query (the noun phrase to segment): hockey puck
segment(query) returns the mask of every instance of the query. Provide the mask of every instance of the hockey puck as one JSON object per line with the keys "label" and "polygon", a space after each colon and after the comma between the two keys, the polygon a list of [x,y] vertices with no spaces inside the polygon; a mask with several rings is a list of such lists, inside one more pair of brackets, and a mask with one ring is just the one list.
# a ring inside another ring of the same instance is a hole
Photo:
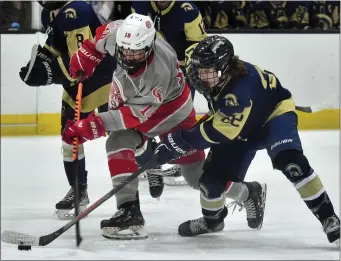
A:
{"label": "hockey puck", "polygon": [[25,251],[31,250],[31,245],[24,245],[22,241],[20,245],[18,245],[18,250],[27,250]]}

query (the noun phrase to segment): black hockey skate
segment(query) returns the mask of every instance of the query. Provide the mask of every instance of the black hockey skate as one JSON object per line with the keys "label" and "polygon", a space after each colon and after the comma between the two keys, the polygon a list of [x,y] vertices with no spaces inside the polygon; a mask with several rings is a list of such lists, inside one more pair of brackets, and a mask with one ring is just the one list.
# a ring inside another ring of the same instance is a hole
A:
{"label": "black hockey skate", "polygon": [[176,186],[187,185],[187,183],[181,173],[181,169],[179,165],[175,165],[170,168],[163,170],[164,182],[164,184],[171,186]]}
{"label": "black hockey skate", "polygon": [[329,242],[331,243],[335,243],[339,248],[340,246],[340,219],[335,215],[332,216],[326,219],[322,222],[323,226],[323,230],[326,234]]}
{"label": "black hockey skate", "polygon": [[243,203],[239,203],[236,201],[231,202],[226,206],[229,208],[234,206],[232,214],[238,205],[240,207],[239,211],[241,211],[244,207],[246,211],[248,226],[253,229],[261,229],[263,223],[265,207],[267,187],[265,183],[261,184],[258,182],[243,182],[247,187],[249,191],[249,195],[247,199]]}
{"label": "black hockey skate", "polygon": [[120,206],[117,211],[112,218],[101,221],[101,228],[103,237],[110,239],[121,239],[125,240],[134,239],[143,239],[148,237],[148,235],[143,228],[145,222],[141,212],[138,200],[134,201],[125,203]]}
{"label": "black hockey skate", "polygon": [[224,228],[224,219],[227,215],[228,211],[226,207],[225,206],[221,212],[220,211],[219,218],[217,219],[209,219],[205,217],[203,217],[193,220],[189,220],[183,223],[178,227],[178,234],[184,237],[193,237],[202,234],[213,233],[222,231]]}
{"label": "black hockey skate", "polygon": [[[74,206],[75,195],[75,191],[73,187],[71,187],[71,188],[64,198],[59,202],[56,205],[56,214],[59,219],[66,220],[74,218],[75,215],[73,209],[74,211],[75,204]],[[80,185],[80,194],[79,209],[79,213],[80,213],[85,210],[88,204],[89,204],[89,200],[87,190],[87,185]]]}
{"label": "black hockey skate", "polygon": [[149,188],[150,194],[153,198],[155,198],[159,199],[163,192],[164,187],[164,183],[162,174],[162,170],[161,166],[158,166],[158,167],[146,171],[149,184]]}
{"label": "black hockey skate", "polygon": [[266,199],[267,187],[265,183],[263,184],[258,183],[260,182],[244,182],[244,184],[248,187],[249,193],[248,199],[244,201],[243,204],[246,210],[248,226],[253,229],[261,229],[263,223],[265,207]]}

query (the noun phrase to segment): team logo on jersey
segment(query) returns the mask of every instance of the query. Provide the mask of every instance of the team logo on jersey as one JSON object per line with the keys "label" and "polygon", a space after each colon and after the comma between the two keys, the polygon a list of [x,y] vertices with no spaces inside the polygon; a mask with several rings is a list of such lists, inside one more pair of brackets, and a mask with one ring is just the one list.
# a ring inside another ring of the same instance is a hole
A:
{"label": "team logo on jersey", "polygon": [[228,94],[224,97],[225,101],[225,106],[228,107],[234,107],[239,106],[237,99],[237,97],[233,94]]}
{"label": "team logo on jersey", "polygon": [[146,21],[145,23],[147,28],[151,28],[151,24],[150,21]]}
{"label": "team logo on jersey", "polygon": [[152,95],[155,97],[156,101],[156,102],[161,103],[163,99],[162,100],[161,88],[156,87],[156,89],[155,87],[152,91]]}
{"label": "team logo on jersey", "polygon": [[63,13],[65,13],[66,17],[66,19],[76,19],[77,17],[77,15],[75,9],[71,8],[66,9]]}
{"label": "team logo on jersey", "polygon": [[115,78],[114,78],[112,82],[110,91],[109,96],[109,109],[112,110],[116,109],[122,105],[125,101],[126,100],[123,95],[123,90],[121,85],[119,81]]}

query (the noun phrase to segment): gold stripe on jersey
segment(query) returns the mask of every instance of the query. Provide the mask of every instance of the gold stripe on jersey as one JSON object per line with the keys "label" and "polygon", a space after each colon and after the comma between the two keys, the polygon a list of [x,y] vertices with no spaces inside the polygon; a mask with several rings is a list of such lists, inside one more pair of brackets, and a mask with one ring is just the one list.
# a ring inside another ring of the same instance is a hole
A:
{"label": "gold stripe on jersey", "polygon": [[291,96],[291,98],[284,100],[278,103],[274,111],[273,112],[266,121],[263,126],[269,121],[276,117],[288,112],[293,111],[295,111],[295,104],[293,99]]}
{"label": "gold stripe on jersey", "polygon": [[[255,65],[254,66],[255,68],[259,74],[264,89],[268,89],[266,88],[270,87],[270,89],[276,89],[277,85],[277,80],[274,74],[267,72],[266,72],[262,69]],[[269,80],[269,83],[265,80],[264,75],[267,75]]]}
{"label": "gold stripe on jersey", "polygon": [[53,47],[46,44],[45,43],[44,48],[48,50],[54,55],[58,57],[61,56],[61,52],[58,50],[54,48]]}
{"label": "gold stripe on jersey", "polygon": [[[108,103],[109,97],[109,92],[111,87],[111,83],[108,84],[103,86],[86,96],[86,97],[82,98],[82,106],[81,111],[82,113],[86,113],[90,112],[94,110],[98,107],[107,103]],[[62,100],[69,104],[72,108],[75,108],[75,101],[70,97],[68,93],[64,90],[62,98]]]}
{"label": "gold stripe on jersey", "polygon": [[153,10],[157,13],[161,12],[161,15],[164,15],[170,12],[170,11],[174,5],[176,1],[171,1],[170,5],[165,9],[163,10],[159,10],[156,4],[155,5],[155,1],[151,1],[151,3]]}
{"label": "gold stripe on jersey", "polygon": [[250,114],[252,107],[253,103],[250,99],[251,106],[244,108],[243,112],[239,113],[234,113],[231,115],[226,115],[219,110],[215,113],[212,126],[216,129],[215,130],[219,132],[229,139],[233,140],[239,135],[243,128]]}
{"label": "gold stripe on jersey", "polygon": [[204,124],[210,121],[214,118],[214,115],[213,115],[207,119],[204,123],[200,124],[200,131],[203,138],[208,142],[214,144],[219,144],[219,142],[216,142],[210,139],[207,134],[204,127]]}
{"label": "gold stripe on jersey", "polygon": [[203,40],[207,37],[207,33],[206,33],[204,25],[200,12],[196,19],[188,23],[185,23],[184,28],[184,32],[186,36],[187,41],[198,42],[202,41]]}
{"label": "gold stripe on jersey", "polygon": [[70,75],[68,70],[66,68],[63,61],[61,56],[57,57],[57,60],[60,67],[64,75],[70,82],[70,86],[72,86],[76,84],[77,79],[73,79]]}
{"label": "gold stripe on jersey", "polygon": [[71,31],[65,31],[64,34],[66,37],[66,42],[68,49],[70,58],[76,51],[77,51],[83,42],[83,41],[88,39],[91,40],[93,39],[93,36],[90,28],[88,24],[87,26],[81,28],[75,29]]}

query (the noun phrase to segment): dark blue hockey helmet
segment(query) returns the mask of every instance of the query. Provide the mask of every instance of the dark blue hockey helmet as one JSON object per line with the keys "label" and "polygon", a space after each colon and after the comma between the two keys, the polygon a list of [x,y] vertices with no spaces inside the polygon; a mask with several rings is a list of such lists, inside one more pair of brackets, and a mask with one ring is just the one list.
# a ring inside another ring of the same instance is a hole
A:
{"label": "dark blue hockey helmet", "polygon": [[194,87],[198,92],[206,96],[208,95],[225,81],[227,77],[227,73],[230,69],[234,56],[234,49],[232,43],[225,37],[217,35],[213,35],[206,38],[197,45],[192,54],[188,70],[188,77],[190,86]]}

